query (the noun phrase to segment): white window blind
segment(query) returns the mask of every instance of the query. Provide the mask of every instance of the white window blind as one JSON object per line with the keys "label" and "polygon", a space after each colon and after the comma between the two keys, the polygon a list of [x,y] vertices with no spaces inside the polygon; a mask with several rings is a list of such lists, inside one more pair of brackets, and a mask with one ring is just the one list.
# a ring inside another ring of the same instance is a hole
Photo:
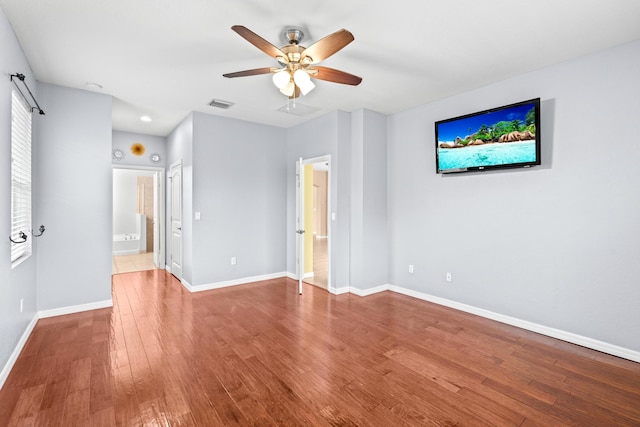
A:
{"label": "white window blind", "polygon": [[20,232],[24,232],[28,237],[26,243],[11,243],[11,261],[13,266],[30,256],[32,252],[32,237],[30,233],[32,226],[32,209],[31,198],[32,186],[31,163],[31,134],[32,120],[31,109],[21,95],[14,90],[12,94],[11,127],[11,238],[15,241],[21,241]]}

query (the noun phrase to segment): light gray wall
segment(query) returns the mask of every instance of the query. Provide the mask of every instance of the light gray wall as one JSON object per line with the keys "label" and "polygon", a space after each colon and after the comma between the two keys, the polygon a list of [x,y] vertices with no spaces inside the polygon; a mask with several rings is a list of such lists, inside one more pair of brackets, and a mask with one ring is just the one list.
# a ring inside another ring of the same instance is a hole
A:
{"label": "light gray wall", "polygon": [[381,285],[388,284],[388,255],[387,178],[387,116],[367,110],[359,110],[352,113],[351,168],[351,184],[350,249],[351,257],[350,286],[361,290]]}
{"label": "light gray wall", "polygon": [[[193,231],[193,278],[192,285],[200,285],[285,271],[286,235],[286,142],[285,129],[200,113],[193,113],[193,210],[185,223],[190,223]],[[195,212],[201,212],[201,220],[194,221]],[[231,265],[231,257],[236,257],[237,265]]]}
{"label": "light gray wall", "polygon": [[154,171],[123,169],[113,169],[113,234],[123,234],[136,233],[137,227],[136,215],[137,211],[137,178],[140,176],[154,176]]}
{"label": "light gray wall", "polygon": [[[11,95],[14,85],[10,80],[10,74],[21,73],[25,75],[27,84],[39,101],[37,86],[30,68],[9,23],[0,8],[0,172],[0,224],[2,243],[0,247],[0,370],[1,372],[29,323],[34,317],[37,310],[36,289],[36,261],[40,243],[34,240],[33,253],[29,259],[12,269],[10,259],[10,247],[7,238],[10,233],[11,193],[10,171],[11,166]],[[42,116],[35,113],[33,117],[33,128],[37,127]],[[24,311],[20,313],[20,298],[24,298]],[[34,200],[37,193],[37,183],[33,183]],[[33,153],[33,164],[36,160],[37,153]],[[34,220],[34,227],[39,227]],[[46,111],[47,106],[41,104]],[[34,212],[36,207],[34,202],[33,206]],[[20,89],[24,88],[20,82]]]}
{"label": "light gray wall", "polygon": [[[166,161],[167,153],[167,141],[165,137],[113,130],[112,133],[112,148],[122,150],[125,154],[124,159],[120,160],[112,159],[113,166],[124,166],[159,167],[163,168],[167,165]],[[140,156],[133,155],[131,151],[131,146],[136,143],[140,143],[144,145],[146,151]],[[152,154],[156,154],[160,155],[160,162],[153,162],[150,158]]]}
{"label": "light gray wall", "polygon": [[351,128],[350,115],[344,112],[336,111],[288,129],[286,136],[287,144],[286,159],[287,176],[286,180],[287,196],[287,221],[286,225],[287,243],[287,271],[296,274],[296,193],[295,189],[296,179],[296,163],[299,158],[307,159],[327,155],[331,155],[330,172],[330,210],[336,214],[336,219],[332,222],[330,213],[328,226],[330,238],[329,242],[331,251],[331,272],[330,285],[337,288],[349,285],[349,241],[350,189]]}
{"label": "light gray wall", "polygon": [[192,178],[193,162],[193,113],[191,113],[175,128],[167,138],[166,210],[166,264],[170,266],[172,253],[171,242],[171,190],[170,171],[171,165],[179,161],[182,161],[182,184],[183,210],[182,215],[183,221],[182,228],[183,250],[183,279],[193,285],[193,257],[192,253],[193,241],[191,218],[193,194]]}
{"label": "light gray wall", "polygon": [[[389,220],[391,238],[390,275],[392,284],[639,351],[640,347],[640,240],[638,182],[640,178],[640,145],[636,134],[640,115],[640,45],[639,41],[413,109],[390,117],[388,123]],[[540,96],[542,101],[543,166],[531,169],[441,177],[435,173],[434,121]],[[453,274],[453,283],[444,282],[447,270]],[[407,273],[408,264],[415,264],[415,274]]]}
{"label": "light gray wall", "polygon": [[38,240],[38,309],[43,310],[111,300],[111,263],[112,229],[111,96],[46,84],[38,84],[39,101],[46,110],[46,115],[39,123],[35,137],[35,150],[38,154],[36,178],[38,192],[35,197],[38,214],[34,223],[46,225],[46,234]]}

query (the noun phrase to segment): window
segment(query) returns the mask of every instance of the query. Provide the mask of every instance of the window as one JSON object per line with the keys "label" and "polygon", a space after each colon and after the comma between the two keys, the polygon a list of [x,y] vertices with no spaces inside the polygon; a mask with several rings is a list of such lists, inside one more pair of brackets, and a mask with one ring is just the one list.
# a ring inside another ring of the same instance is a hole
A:
{"label": "window", "polygon": [[31,109],[21,95],[14,90],[12,94],[11,127],[11,238],[15,241],[21,241],[20,232],[26,233],[29,237],[25,243],[11,243],[11,256],[12,268],[27,258],[32,254],[32,239],[29,234],[32,227],[32,212],[31,197],[32,187],[31,164],[31,126],[32,122]]}

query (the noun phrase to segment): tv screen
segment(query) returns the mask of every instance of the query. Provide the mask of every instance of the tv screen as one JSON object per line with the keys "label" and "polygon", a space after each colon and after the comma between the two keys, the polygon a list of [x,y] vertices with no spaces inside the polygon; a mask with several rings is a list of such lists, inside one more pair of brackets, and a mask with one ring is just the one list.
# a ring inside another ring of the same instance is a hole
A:
{"label": "tv screen", "polygon": [[527,167],[540,164],[540,98],[534,99],[436,122],[435,127],[436,149],[436,163],[437,173],[447,173],[473,171],[502,168]]}

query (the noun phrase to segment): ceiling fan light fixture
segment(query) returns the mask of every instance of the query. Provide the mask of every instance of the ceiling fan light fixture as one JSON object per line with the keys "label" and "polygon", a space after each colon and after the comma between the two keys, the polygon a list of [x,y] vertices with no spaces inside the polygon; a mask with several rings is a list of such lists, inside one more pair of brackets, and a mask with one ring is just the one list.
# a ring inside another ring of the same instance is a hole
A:
{"label": "ceiling fan light fixture", "polygon": [[272,78],[275,85],[277,87],[282,90],[283,89],[290,83],[291,78],[290,73],[284,70],[278,72],[274,74]]}
{"label": "ceiling fan light fixture", "polygon": [[284,87],[280,89],[280,92],[287,96],[288,97],[292,97],[294,94],[295,90],[295,86],[296,86],[293,81],[289,81],[289,83]]}
{"label": "ceiling fan light fixture", "polygon": [[305,70],[297,69],[294,74],[293,77],[295,84],[299,87],[302,94],[305,95],[315,88],[315,84],[311,80],[309,75]]}

